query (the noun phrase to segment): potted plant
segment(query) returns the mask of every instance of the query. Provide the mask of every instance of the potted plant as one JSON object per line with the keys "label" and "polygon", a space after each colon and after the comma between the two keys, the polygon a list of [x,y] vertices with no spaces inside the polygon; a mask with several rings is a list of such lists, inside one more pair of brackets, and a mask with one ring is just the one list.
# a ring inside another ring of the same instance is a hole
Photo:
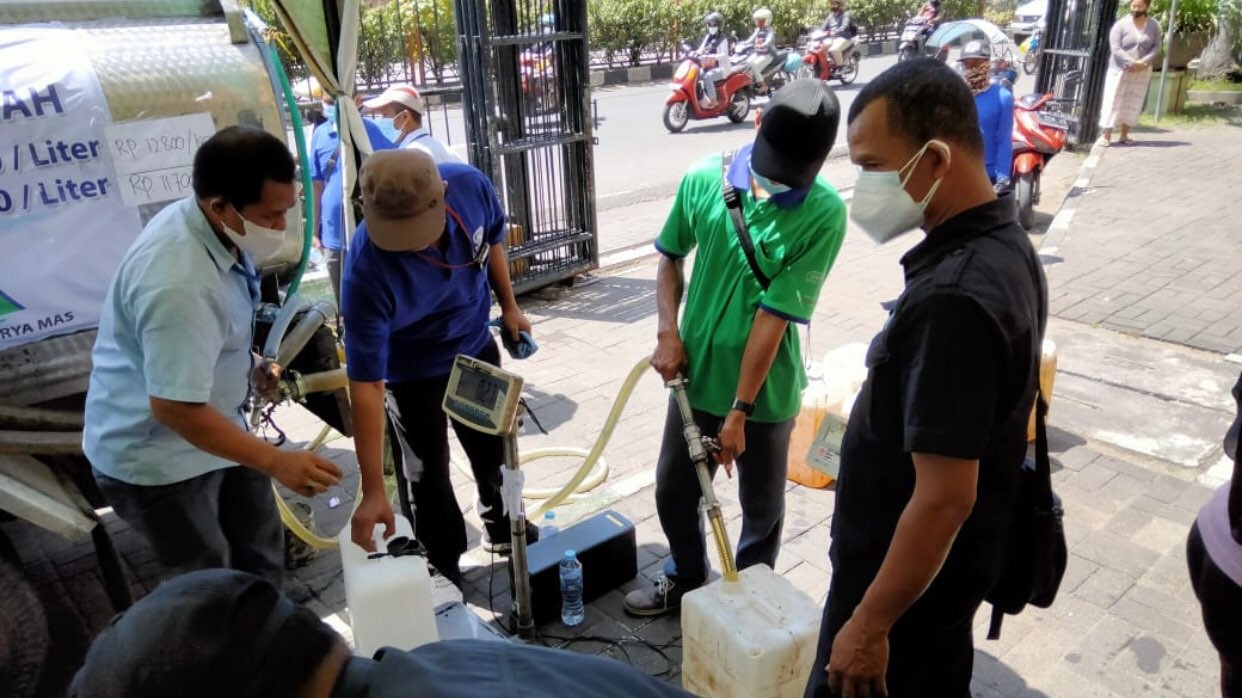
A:
{"label": "potted plant", "polygon": [[[1203,51],[1216,31],[1218,18],[1221,10],[1220,5],[1226,0],[1178,0],[1172,41],[1167,48],[1169,52],[1169,66],[1171,70],[1182,70]],[[1169,14],[1171,7],[1171,0],[1153,0],[1151,4],[1151,15],[1160,25],[1162,31],[1167,31],[1169,24]],[[1163,52],[1156,61],[1157,69],[1162,65]]]}

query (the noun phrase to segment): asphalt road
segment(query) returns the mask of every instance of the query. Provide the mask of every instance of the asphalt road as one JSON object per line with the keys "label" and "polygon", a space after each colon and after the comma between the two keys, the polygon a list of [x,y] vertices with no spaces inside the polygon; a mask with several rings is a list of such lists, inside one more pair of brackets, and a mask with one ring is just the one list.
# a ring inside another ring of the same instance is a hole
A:
{"label": "asphalt road", "polygon": [[[592,94],[598,118],[597,145],[594,151],[597,207],[604,210],[670,196],[688,165],[705,154],[739,147],[753,137],[753,116],[740,124],[733,124],[723,117],[708,121],[692,121],[682,133],[668,133],[661,121],[663,108],[670,89],[669,82],[597,88]],[[844,114],[863,85],[896,62],[895,55],[863,58],[858,79],[850,86],[832,83]],[[459,146],[465,141],[460,109],[435,111],[431,116],[431,128],[437,136]],[[1033,78],[1021,75],[1016,92],[1020,94],[1033,87]],[[843,123],[837,146],[845,143]],[[852,175],[849,182],[834,182],[839,187],[852,186]],[[760,108],[766,100],[759,99],[753,105]]]}

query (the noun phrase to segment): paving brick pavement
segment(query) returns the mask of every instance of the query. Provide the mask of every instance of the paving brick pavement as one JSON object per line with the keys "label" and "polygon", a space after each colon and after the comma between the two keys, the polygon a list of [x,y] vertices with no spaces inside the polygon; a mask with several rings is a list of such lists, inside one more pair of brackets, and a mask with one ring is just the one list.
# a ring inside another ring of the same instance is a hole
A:
{"label": "paving brick pavement", "polygon": [[1105,149],[1088,187],[1082,192],[1065,236],[1052,254],[1061,259],[1048,267],[1053,312],[1061,318],[1222,353],[1242,352],[1242,275],[1237,274],[1237,260],[1242,249],[1242,197],[1242,167],[1238,166],[1242,129],[1233,124],[1137,133],[1135,145]]}

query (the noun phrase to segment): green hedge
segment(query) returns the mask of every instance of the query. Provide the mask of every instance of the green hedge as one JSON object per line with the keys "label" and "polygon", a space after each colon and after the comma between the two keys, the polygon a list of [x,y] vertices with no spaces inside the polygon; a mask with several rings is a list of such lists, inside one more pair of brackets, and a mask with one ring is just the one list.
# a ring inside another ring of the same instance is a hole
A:
{"label": "green hedge", "polygon": [[[752,12],[762,5],[754,0],[587,0],[591,50],[603,52],[608,65],[637,65],[642,57],[653,53],[663,60],[672,60],[682,39],[696,43],[703,35],[702,18],[711,11],[719,11],[726,17],[726,32],[734,32],[743,40],[753,31]],[[414,60],[419,37],[428,72],[426,83],[440,83],[456,61],[456,29],[454,19],[454,0],[393,0],[363,4],[359,49],[359,80],[373,85],[383,80],[390,67]],[[865,39],[897,28],[920,7],[921,0],[846,0],[846,4]],[[820,25],[827,14],[827,0],[771,0],[765,4],[773,13],[778,42],[783,45],[793,44],[801,34]],[[942,7],[948,20],[981,16],[985,10],[983,0],[943,0]],[[247,0],[258,14],[277,27],[268,0]],[[281,56],[294,74],[301,75],[300,60],[282,49]],[[1184,2],[1242,2],[1238,0],[1180,0]]]}
{"label": "green hedge", "polygon": [[[720,11],[726,18],[726,32],[735,32],[742,40],[754,30],[750,15],[761,5],[754,0],[682,0],[679,4],[663,0],[588,0],[588,17],[592,49],[603,51],[608,63],[636,64],[641,56],[653,52],[663,58],[671,58],[681,40],[697,41],[703,34],[702,18],[710,11]],[[827,2],[823,0],[772,0],[765,5],[773,12],[778,42],[785,45],[794,43],[804,31],[818,27],[827,15]],[[900,25],[919,8],[920,0],[846,0],[847,7],[864,36],[881,34]],[[949,20],[980,16],[984,8],[981,0],[944,0],[941,6]]]}

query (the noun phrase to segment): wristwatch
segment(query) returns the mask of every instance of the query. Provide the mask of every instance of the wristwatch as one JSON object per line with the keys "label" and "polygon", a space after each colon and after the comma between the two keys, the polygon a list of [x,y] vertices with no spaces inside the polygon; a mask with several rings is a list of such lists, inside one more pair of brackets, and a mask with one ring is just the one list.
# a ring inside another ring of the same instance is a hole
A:
{"label": "wristwatch", "polygon": [[743,401],[743,400],[735,398],[731,406],[730,410],[741,411],[744,415],[748,417],[752,416],[755,408],[753,403]]}

